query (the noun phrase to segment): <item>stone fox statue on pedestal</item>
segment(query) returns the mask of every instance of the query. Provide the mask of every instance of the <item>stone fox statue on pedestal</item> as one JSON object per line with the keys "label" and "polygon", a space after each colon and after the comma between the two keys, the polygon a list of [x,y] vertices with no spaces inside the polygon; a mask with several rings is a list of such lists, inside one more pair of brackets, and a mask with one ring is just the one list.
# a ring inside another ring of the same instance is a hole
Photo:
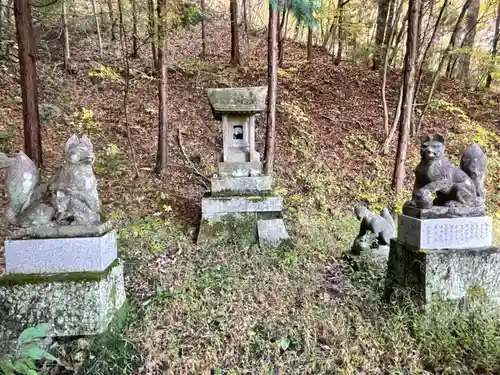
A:
{"label": "stone fox statue on pedestal", "polygon": [[74,135],[69,138],[66,144],[65,151],[66,160],[56,178],[50,190],[47,184],[40,184],[38,170],[32,160],[24,152],[19,152],[9,169],[6,182],[9,204],[7,211],[7,218],[11,224],[26,228],[58,224],[67,221],[73,224],[100,224],[100,203],[97,188],[97,182],[92,169],[92,165],[95,158],[91,141],[84,135],[81,139]]}
{"label": "stone fox statue on pedestal", "polygon": [[[461,168],[457,168],[446,158],[445,151],[444,138],[438,134],[432,137],[426,136],[421,138],[421,161],[415,171],[415,182],[411,204],[420,208],[429,208],[433,206],[479,206],[484,204],[484,179],[486,168],[486,157],[482,150],[474,143],[464,152],[461,161]],[[436,193],[436,199],[432,198],[432,193]]]}

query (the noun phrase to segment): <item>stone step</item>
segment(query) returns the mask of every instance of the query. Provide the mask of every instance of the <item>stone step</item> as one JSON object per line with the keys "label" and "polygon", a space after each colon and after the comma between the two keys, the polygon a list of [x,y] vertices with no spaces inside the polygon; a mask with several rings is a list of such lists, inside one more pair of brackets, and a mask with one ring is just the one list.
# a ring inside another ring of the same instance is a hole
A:
{"label": "stone step", "polygon": [[218,172],[221,177],[237,177],[262,176],[262,164],[258,161],[253,162],[225,162],[219,163]]}
{"label": "stone step", "polygon": [[4,253],[6,274],[48,274],[74,272],[101,272],[117,259],[117,240],[115,230],[104,235],[93,237],[54,238],[36,239],[9,239],[5,241],[5,249]]}
{"label": "stone step", "polygon": [[234,177],[212,178],[211,183],[211,190],[212,196],[246,195],[257,195],[269,193],[272,188],[272,178],[269,176],[256,176],[252,177]]}
{"label": "stone step", "polygon": [[280,197],[260,197],[257,196],[253,197],[206,197],[202,199],[202,219],[207,220],[218,220],[229,214],[261,213],[268,212],[281,212],[283,209],[283,199]]}
{"label": "stone step", "polygon": [[267,247],[278,247],[281,243],[289,238],[283,219],[270,219],[266,220],[258,220],[257,224],[257,228],[259,243],[260,248]]}
{"label": "stone step", "polygon": [[397,238],[400,242],[418,249],[428,249],[432,250],[447,249],[454,249],[487,247],[492,245],[493,238],[492,234],[493,230],[493,225],[492,218],[487,216],[477,217],[464,217],[450,218],[428,219],[419,219],[404,215],[398,215],[398,229]]}

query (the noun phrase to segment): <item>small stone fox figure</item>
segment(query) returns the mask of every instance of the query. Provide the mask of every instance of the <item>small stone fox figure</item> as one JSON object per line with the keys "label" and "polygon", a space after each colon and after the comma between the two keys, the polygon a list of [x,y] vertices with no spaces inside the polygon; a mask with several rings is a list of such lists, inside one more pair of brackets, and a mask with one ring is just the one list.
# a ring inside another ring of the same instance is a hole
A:
{"label": "small stone fox figure", "polygon": [[56,210],[56,221],[59,223],[66,220],[71,221],[73,225],[82,224],[99,224],[101,207],[97,189],[97,181],[94,175],[92,167],[95,157],[91,141],[85,136],[78,138],[75,134],[68,139],[65,147],[66,159],[55,182],[54,186],[53,205]]}
{"label": "small stone fox figure", "polygon": [[[482,151],[477,145],[473,144],[464,152],[461,162],[461,169],[454,166],[448,159],[445,154],[444,138],[440,135],[434,135],[431,139],[428,135],[421,138],[421,161],[415,170],[415,182],[411,204],[421,208],[429,208],[433,206],[480,206],[484,200],[484,189],[483,184],[486,166],[486,157]],[[436,193],[436,199],[432,199],[432,193]]]}
{"label": "small stone fox figure", "polygon": [[354,254],[358,254],[362,251],[371,248],[374,241],[377,240],[378,245],[389,245],[391,237],[393,236],[395,229],[395,223],[387,208],[382,209],[379,215],[373,213],[364,206],[360,205],[355,208],[355,213],[358,219],[361,222],[358,236],[356,238],[352,247],[352,251]]}

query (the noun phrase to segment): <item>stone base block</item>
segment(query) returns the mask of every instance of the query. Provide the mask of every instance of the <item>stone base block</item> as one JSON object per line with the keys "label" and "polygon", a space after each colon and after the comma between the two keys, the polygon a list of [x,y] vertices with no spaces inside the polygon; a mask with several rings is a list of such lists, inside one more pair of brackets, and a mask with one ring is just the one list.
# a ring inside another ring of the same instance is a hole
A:
{"label": "stone base block", "polygon": [[289,239],[289,236],[284,223],[283,219],[269,219],[267,220],[258,220],[257,224],[257,228],[260,247],[278,247],[280,244]]}
{"label": "stone base block", "polygon": [[262,176],[262,164],[258,160],[253,162],[225,162],[219,163],[218,173],[222,177],[237,177]]}
{"label": "stone base block", "polygon": [[5,240],[5,273],[10,274],[47,274],[71,272],[101,272],[117,259],[117,245],[116,232],[112,231],[102,236],[96,237],[89,237],[9,240]]}
{"label": "stone base block", "polygon": [[117,261],[102,273],[72,273],[42,276],[26,275],[5,275],[0,278],[0,341],[14,339],[26,328],[42,323],[48,323],[51,327],[49,337],[66,336],[95,335],[104,332],[118,309],[122,306],[125,300],[125,295],[123,273],[123,266]]}
{"label": "stone base block", "polygon": [[101,236],[112,230],[112,223],[108,221],[104,223],[98,224],[65,225],[43,226],[38,227],[18,228],[8,235],[8,239],[22,239],[45,238],[55,238],[78,237],[90,237]]}
{"label": "stone base block", "polygon": [[283,208],[283,199],[280,197],[206,197],[202,199],[202,220],[219,220],[224,219],[227,215],[238,214],[276,212],[280,213]]}
{"label": "stone base block", "polygon": [[469,292],[479,289],[484,292],[489,299],[496,303],[500,303],[500,274],[498,270],[500,266],[500,249],[495,247],[488,247],[447,250],[421,250],[413,248],[397,240],[391,240],[390,250],[387,274],[387,293],[391,293],[396,285],[407,287],[425,302],[429,302],[434,299],[449,300],[456,300],[467,296]]}
{"label": "stone base block", "polygon": [[270,176],[257,176],[253,177],[235,177],[213,178],[211,181],[211,190],[212,196],[250,195],[262,195],[270,192],[272,188],[272,180]]}
{"label": "stone base block", "polygon": [[401,242],[413,247],[421,249],[464,249],[478,247],[486,247],[492,245],[492,235],[493,225],[491,217],[468,217],[452,218],[430,219],[419,219],[404,215],[398,215],[398,228],[397,239]]}
{"label": "stone base block", "polygon": [[459,217],[472,217],[485,216],[485,206],[471,207],[452,207],[436,206],[426,209],[421,209],[406,203],[403,207],[402,213],[407,216],[414,217],[420,219],[452,218]]}

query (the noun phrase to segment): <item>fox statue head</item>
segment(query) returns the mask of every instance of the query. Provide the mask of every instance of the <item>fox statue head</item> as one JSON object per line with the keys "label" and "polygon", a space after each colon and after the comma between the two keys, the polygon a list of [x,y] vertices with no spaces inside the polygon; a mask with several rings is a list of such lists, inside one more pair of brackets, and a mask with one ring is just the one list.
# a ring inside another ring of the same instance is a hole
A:
{"label": "fox statue head", "polygon": [[427,135],[420,138],[421,142],[420,152],[422,160],[426,162],[432,162],[430,161],[441,159],[445,157],[445,152],[444,137],[438,135],[434,135],[431,139],[431,137]]}
{"label": "fox statue head", "polygon": [[93,151],[93,146],[89,138],[84,135],[80,138],[76,135],[72,135],[67,141],[65,146],[66,158],[67,161],[72,164],[77,164],[92,165],[95,159],[95,155]]}

